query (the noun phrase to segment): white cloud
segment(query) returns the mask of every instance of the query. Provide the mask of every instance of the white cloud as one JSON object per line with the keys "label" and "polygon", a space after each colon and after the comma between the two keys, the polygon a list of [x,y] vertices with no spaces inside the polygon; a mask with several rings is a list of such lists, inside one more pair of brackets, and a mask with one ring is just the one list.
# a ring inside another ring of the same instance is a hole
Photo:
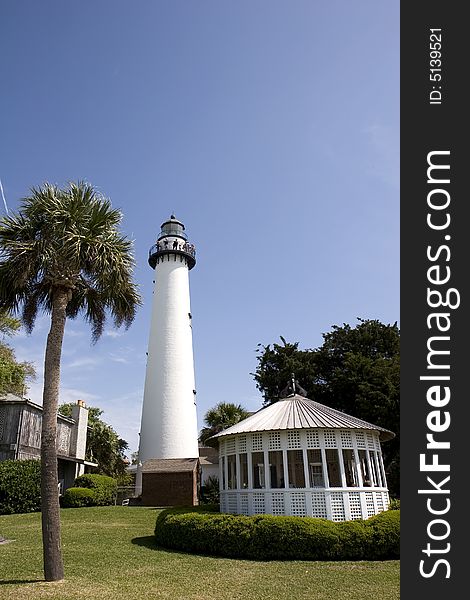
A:
{"label": "white cloud", "polygon": [[64,338],[66,339],[69,337],[75,338],[76,337],[81,337],[85,335],[84,331],[80,331],[75,329],[66,329],[65,332]]}
{"label": "white cloud", "polygon": [[110,360],[114,362],[126,364],[129,364],[130,361],[127,359],[126,358],[114,355],[109,355]]}
{"label": "white cloud", "polygon": [[64,368],[85,368],[89,369],[94,367],[98,365],[101,360],[97,358],[86,357],[82,357],[75,360],[65,365],[64,364]]}
{"label": "white cloud", "polygon": [[125,334],[122,332],[120,332],[112,330],[108,330],[104,332],[104,336],[113,338],[117,338],[122,336]]}

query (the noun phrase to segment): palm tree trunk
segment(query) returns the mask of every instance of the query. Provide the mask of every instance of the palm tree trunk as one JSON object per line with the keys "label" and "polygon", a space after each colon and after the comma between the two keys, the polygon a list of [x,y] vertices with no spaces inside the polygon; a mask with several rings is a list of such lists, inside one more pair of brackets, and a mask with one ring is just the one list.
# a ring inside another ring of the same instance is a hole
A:
{"label": "palm tree trunk", "polygon": [[64,572],[61,548],[60,523],[60,513],[58,487],[57,443],[57,417],[59,394],[61,352],[66,320],[66,308],[68,300],[68,292],[66,288],[57,288],[53,294],[52,302],[51,325],[47,340],[45,356],[41,450],[41,502],[44,572],[46,581],[57,581],[64,578]]}

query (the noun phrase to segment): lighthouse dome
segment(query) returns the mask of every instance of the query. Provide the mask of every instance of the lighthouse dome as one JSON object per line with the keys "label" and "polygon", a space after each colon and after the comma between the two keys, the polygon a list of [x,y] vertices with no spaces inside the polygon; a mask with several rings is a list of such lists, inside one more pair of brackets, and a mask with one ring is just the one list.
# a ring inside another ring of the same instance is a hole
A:
{"label": "lighthouse dome", "polygon": [[176,237],[180,237],[186,240],[187,236],[185,232],[185,228],[184,224],[177,219],[174,214],[171,214],[170,219],[161,224],[161,232],[158,238],[159,240],[165,237],[169,236]]}

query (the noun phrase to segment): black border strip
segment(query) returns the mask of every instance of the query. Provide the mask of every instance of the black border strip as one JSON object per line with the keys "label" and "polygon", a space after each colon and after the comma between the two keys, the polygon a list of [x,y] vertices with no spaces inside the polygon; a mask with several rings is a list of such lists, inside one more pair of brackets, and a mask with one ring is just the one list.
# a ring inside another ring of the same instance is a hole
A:
{"label": "black border strip", "polygon": [[[466,590],[468,520],[464,512],[467,502],[465,486],[470,473],[467,457],[470,453],[465,443],[470,437],[468,410],[470,399],[466,387],[466,373],[469,369],[467,308],[469,269],[465,267],[470,256],[466,223],[470,194],[465,188],[468,170],[466,140],[468,129],[468,102],[463,91],[469,70],[464,59],[469,36],[463,12],[465,3],[428,0],[401,3],[401,266],[401,433],[401,596],[404,600],[422,598],[427,600],[459,598]],[[427,448],[429,434],[444,446]],[[430,163],[448,168],[428,168]],[[420,469],[420,454],[426,455]],[[437,350],[450,353],[438,355]]]}

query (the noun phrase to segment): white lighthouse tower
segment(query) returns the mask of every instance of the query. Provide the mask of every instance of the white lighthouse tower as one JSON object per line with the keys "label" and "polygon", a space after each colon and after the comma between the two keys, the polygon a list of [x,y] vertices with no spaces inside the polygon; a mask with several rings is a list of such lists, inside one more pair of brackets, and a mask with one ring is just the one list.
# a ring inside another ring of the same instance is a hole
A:
{"label": "white lighthouse tower", "polygon": [[171,214],[171,218],[163,223],[156,243],[149,251],[149,264],[155,272],[155,278],[149,343],[140,434],[139,461],[136,484],[136,493],[142,492],[142,464],[149,459],[186,459],[198,457],[198,438],[196,404],[189,283],[189,272],[195,265],[195,248],[188,241],[184,225]]}

